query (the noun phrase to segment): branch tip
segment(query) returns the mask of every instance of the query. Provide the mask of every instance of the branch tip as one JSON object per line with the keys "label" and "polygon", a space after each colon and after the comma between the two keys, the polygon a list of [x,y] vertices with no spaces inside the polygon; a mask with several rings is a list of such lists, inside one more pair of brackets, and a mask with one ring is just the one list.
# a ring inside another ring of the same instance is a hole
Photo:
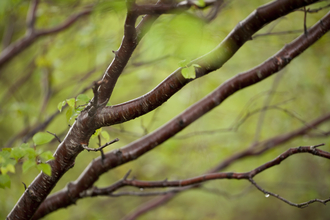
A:
{"label": "branch tip", "polygon": [[48,133],[52,135],[56,138],[59,143],[61,143],[61,141],[59,137],[54,133],[52,133],[48,131],[45,131]]}

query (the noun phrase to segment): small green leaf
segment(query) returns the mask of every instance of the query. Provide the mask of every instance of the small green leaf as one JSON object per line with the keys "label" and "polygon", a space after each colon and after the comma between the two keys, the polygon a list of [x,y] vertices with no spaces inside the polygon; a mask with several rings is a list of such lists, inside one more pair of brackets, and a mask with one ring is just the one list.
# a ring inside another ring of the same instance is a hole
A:
{"label": "small green leaf", "polygon": [[34,149],[29,147],[30,148],[26,148],[25,151],[25,156],[30,160],[34,160],[36,158],[37,154],[37,153]]}
{"label": "small green leaf", "polygon": [[20,147],[16,147],[14,148],[13,148],[10,155],[11,155],[11,157],[17,160],[25,156],[26,154],[26,152],[24,148]]}
{"label": "small green leaf", "polygon": [[66,102],[67,101],[63,101],[59,103],[57,107],[60,112],[61,112],[63,107],[65,106]]}
{"label": "small green leaf", "polygon": [[46,151],[40,154],[40,156],[41,158],[47,161],[49,160],[53,160],[54,159],[53,155],[51,151]]}
{"label": "small green leaf", "polygon": [[36,133],[33,137],[33,140],[35,144],[36,145],[40,145],[48,143],[54,138],[54,136],[48,133],[44,132],[40,132]]}
{"label": "small green leaf", "polygon": [[94,132],[94,133],[91,138],[95,138],[96,137],[101,133],[102,129],[102,128],[98,129]]}
{"label": "small green leaf", "polygon": [[10,157],[11,153],[7,151],[0,151],[0,157],[4,160],[8,160]]}
{"label": "small green leaf", "polygon": [[68,124],[70,121],[71,117],[73,113],[73,109],[71,108],[69,108],[66,112],[66,117]]}
{"label": "small green leaf", "polygon": [[74,109],[75,107],[75,98],[69,98],[71,99],[67,99],[66,101],[69,106]]}
{"label": "small green leaf", "polygon": [[28,160],[24,162],[22,167],[23,173],[26,173],[30,168],[35,166],[36,164],[37,163],[33,160]]}
{"label": "small green leaf", "polygon": [[183,60],[178,63],[180,67],[183,67],[181,68],[186,67],[187,67],[187,65],[191,62],[187,60]]}
{"label": "small green leaf", "polygon": [[196,78],[196,74],[194,66],[189,66],[191,67],[183,68],[181,71],[181,72],[184,78],[188,79],[192,79]]}
{"label": "small green leaf", "polygon": [[10,177],[6,174],[0,174],[0,188],[6,188],[4,187],[10,188],[11,184]]}
{"label": "small green leaf", "polygon": [[2,151],[6,151],[11,152],[12,148],[2,148]]}
{"label": "small green leaf", "polygon": [[201,68],[202,67],[198,64],[192,64],[193,67]]}
{"label": "small green leaf", "polygon": [[77,102],[82,102],[83,104],[87,104],[88,103],[90,99],[89,98],[86,94],[79,94],[76,99]]}
{"label": "small green leaf", "polygon": [[13,164],[7,164],[7,166],[5,167],[1,167],[0,169],[2,174],[7,174],[5,173],[9,172],[15,173],[15,168]]}
{"label": "small green leaf", "polygon": [[42,171],[43,172],[49,176],[51,176],[51,167],[50,165],[46,163],[41,163],[43,164],[38,164],[37,166],[38,170]]}
{"label": "small green leaf", "polygon": [[102,130],[101,135],[106,141],[107,142],[111,141],[110,140],[110,136],[108,132],[107,131],[103,131]]}
{"label": "small green leaf", "polygon": [[205,7],[205,1],[203,0],[198,0],[195,4],[200,7]]}
{"label": "small green leaf", "polygon": [[24,143],[20,145],[20,148],[30,148],[30,144],[26,143]]}

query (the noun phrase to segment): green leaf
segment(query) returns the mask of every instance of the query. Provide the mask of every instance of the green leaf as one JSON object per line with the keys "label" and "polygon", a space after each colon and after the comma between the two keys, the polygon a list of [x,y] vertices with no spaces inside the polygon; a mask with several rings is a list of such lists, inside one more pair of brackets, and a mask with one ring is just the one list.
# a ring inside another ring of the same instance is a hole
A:
{"label": "green leaf", "polygon": [[73,108],[69,108],[66,112],[66,117],[68,124],[70,121],[71,117],[73,113]]}
{"label": "green leaf", "polygon": [[54,136],[48,133],[44,132],[40,132],[36,133],[33,137],[33,140],[36,146],[37,145],[42,145],[50,142],[54,137]]}
{"label": "green leaf", "polygon": [[102,130],[101,135],[106,141],[107,142],[111,141],[110,140],[110,136],[108,132],[107,131],[103,131]]}
{"label": "green leaf", "polygon": [[195,4],[200,7],[205,7],[205,1],[203,0],[198,0]]}
{"label": "green leaf", "polygon": [[67,99],[66,101],[69,106],[69,107],[74,109],[75,107],[75,98],[69,98],[71,99]]}
{"label": "green leaf", "polygon": [[28,160],[24,162],[22,167],[23,173],[26,173],[30,168],[35,166],[36,164],[37,163],[33,160]]}
{"label": "green leaf", "polygon": [[53,155],[51,151],[46,151],[40,154],[40,156],[41,158],[47,161],[49,160],[53,160],[54,159]]}
{"label": "green leaf", "polygon": [[65,106],[66,102],[67,101],[63,101],[59,103],[57,107],[60,112],[61,112],[63,107]]}
{"label": "green leaf", "polygon": [[25,149],[25,156],[30,160],[34,160],[35,159],[37,155],[36,151],[32,148],[28,147],[30,148]]}
{"label": "green leaf", "polygon": [[192,79],[196,78],[196,76],[195,67],[193,66],[189,66],[191,67],[183,68],[181,71],[182,74],[184,78],[188,79]]}
{"label": "green leaf", "polygon": [[2,160],[4,160],[4,161],[9,159],[10,157],[10,155],[11,153],[7,151],[0,151],[0,158],[1,156]]}
{"label": "green leaf", "polygon": [[51,176],[51,167],[50,165],[46,163],[41,163],[43,164],[38,164],[37,166],[38,170],[39,170],[48,175],[49,176]]}
{"label": "green leaf", "polygon": [[12,148],[2,148],[2,151],[6,151],[11,152]]}
{"label": "green leaf", "polygon": [[187,60],[183,60],[178,63],[180,67],[183,67],[181,68],[187,67],[187,65],[191,62]]}
{"label": "green leaf", "polygon": [[10,155],[11,155],[11,157],[17,160],[25,156],[26,154],[26,153],[25,149],[20,147],[15,147],[17,148],[13,148]]}
{"label": "green leaf", "polygon": [[15,168],[13,164],[7,164],[7,166],[5,167],[1,167],[0,169],[2,174],[7,174],[5,173],[9,172],[15,173]]}
{"label": "green leaf", "polygon": [[96,137],[101,133],[102,129],[102,128],[98,129],[94,132],[94,133],[91,138],[95,138]]}
{"label": "green leaf", "polygon": [[83,104],[87,104],[88,103],[90,99],[89,98],[86,94],[79,94],[76,99],[77,102],[82,102]]}
{"label": "green leaf", "polygon": [[10,177],[6,174],[0,174],[0,188],[6,188],[4,187],[10,188],[11,184]]}

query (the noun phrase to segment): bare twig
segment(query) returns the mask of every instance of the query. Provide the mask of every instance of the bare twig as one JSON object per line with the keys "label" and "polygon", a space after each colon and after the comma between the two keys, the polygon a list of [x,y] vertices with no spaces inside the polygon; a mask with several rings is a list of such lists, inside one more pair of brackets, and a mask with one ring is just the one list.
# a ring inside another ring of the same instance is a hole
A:
{"label": "bare twig", "polygon": [[50,134],[51,134],[57,139],[60,144],[61,142],[61,141],[59,137],[54,133],[52,133],[48,131],[46,132]]}
{"label": "bare twig", "polygon": [[25,34],[29,35],[31,34],[35,31],[34,27],[36,19],[36,14],[37,8],[39,1],[40,0],[32,0],[30,6],[29,12],[28,12],[26,21],[27,25],[27,33]]}
{"label": "bare twig", "polygon": [[88,151],[93,151],[97,152],[95,151],[100,151],[104,148],[114,143],[119,141],[119,139],[117,138],[113,140],[109,142],[108,142],[102,146],[98,148],[90,148],[86,145],[82,145],[83,148]]}
{"label": "bare twig", "polygon": [[[135,179],[129,180],[127,179],[131,171],[126,174],[123,179],[108,187],[104,188],[100,188],[94,187],[87,191],[89,192],[80,195],[85,197],[96,196],[128,196],[149,196],[162,195],[171,193],[175,193],[182,191],[181,187],[189,186],[193,186],[210,180],[219,179],[244,179],[248,180],[259,190],[264,193],[267,197],[270,195],[288,204],[299,208],[303,208],[314,202],[319,202],[325,204],[330,201],[330,198],[325,200],[318,199],[314,199],[300,204],[294,203],[278,195],[271,192],[267,191],[258,185],[253,179],[253,177],[262,172],[274,166],[279,165],[283,161],[289,157],[296,154],[301,153],[307,153],[311,154],[325,158],[330,159],[330,153],[328,152],[317,149],[317,147],[324,146],[324,144],[319,144],[317,145],[300,147],[296,148],[292,148],[286,151],[273,160],[266,163],[248,172],[244,173],[235,173],[231,172],[223,173],[210,173],[184,180],[172,181],[165,180],[161,181],[142,181]],[[176,188],[169,190],[165,191],[143,192],[126,192],[112,193],[116,190],[124,186],[132,186],[138,188],[142,191],[146,188],[152,188],[179,187],[178,189]]]}

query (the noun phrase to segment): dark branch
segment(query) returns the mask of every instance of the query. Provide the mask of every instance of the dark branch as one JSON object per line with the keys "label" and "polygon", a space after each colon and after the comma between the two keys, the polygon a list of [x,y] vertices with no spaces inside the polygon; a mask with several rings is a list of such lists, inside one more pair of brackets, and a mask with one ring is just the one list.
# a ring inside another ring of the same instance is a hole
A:
{"label": "dark branch", "polygon": [[[253,179],[253,177],[262,172],[274,166],[279,165],[283,161],[289,157],[295,154],[302,153],[307,153],[326,158],[330,160],[330,153],[328,152],[317,149],[317,147],[324,146],[324,144],[319,144],[317,145],[304,147],[292,148],[286,151],[273,160],[266,163],[248,172],[244,173],[235,173],[231,172],[221,173],[213,173],[205,174],[201,176],[195,177],[189,179],[174,181],[142,181],[134,179],[128,180],[127,178],[130,172],[126,174],[124,178],[111,186],[104,188],[100,188],[94,187],[87,192],[89,193],[83,194],[84,197],[105,196],[124,196],[128,195],[133,196],[151,196],[160,195],[179,192],[181,187],[190,186],[206,182],[206,181],[218,179],[245,179],[250,181],[256,188],[262,192],[267,196],[271,195],[272,196],[281,200],[288,204],[299,208],[303,208],[314,202],[319,202],[325,204],[330,201],[330,198],[325,200],[315,199],[303,203],[297,204],[292,202],[278,195],[271,192],[265,190],[256,183]],[[132,186],[140,189],[151,188],[156,188],[177,187],[180,189],[175,189],[167,191],[145,192],[126,192],[112,193],[115,191],[125,186]]]}
{"label": "dark branch", "polygon": [[90,148],[86,145],[82,145],[83,148],[88,151],[100,151],[104,148],[114,143],[119,141],[119,139],[117,138],[113,140],[109,142],[108,142],[102,146],[101,146],[98,148]]}
{"label": "dark branch", "polygon": [[[111,169],[135,159],[159,145],[176,134],[197,119],[218,105],[232,94],[246,87],[254,84],[263,80],[284,68],[287,64],[315,42],[330,29],[330,12],[319,22],[309,30],[308,39],[303,35],[284,47],[282,50],[259,66],[247,72],[238,75],[226,82],[209,95],[194,105],[159,129],[140,139],[130,144],[123,148],[107,153],[104,160],[100,158],[93,161],[79,178],[79,179],[72,184],[67,188],[49,197],[42,205],[34,218],[37,219],[52,211],[62,207],[66,207],[72,204],[72,198],[79,199],[81,193],[90,188],[99,177],[101,175]],[[67,190],[70,190],[70,198],[68,198]],[[60,205],[57,201],[61,201]],[[104,164],[102,167],[102,161]]]}
{"label": "dark branch", "polygon": [[[7,63],[16,56],[31,45],[39,38],[43,36],[44,36],[57,33],[65,29],[70,27],[72,25],[80,18],[90,14],[92,11],[92,9],[87,9],[69,18],[64,22],[56,27],[48,29],[40,30],[33,29],[32,33],[30,28],[27,33],[24,37],[20,39],[8,46],[1,52],[0,57],[0,69]],[[29,24],[28,25],[30,26],[34,24],[35,20],[29,16],[28,20]],[[32,17],[36,17],[34,16],[33,15],[33,5],[32,7],[32,12],[30,12]],[[39,1],[33,1],[37,3]]]}

